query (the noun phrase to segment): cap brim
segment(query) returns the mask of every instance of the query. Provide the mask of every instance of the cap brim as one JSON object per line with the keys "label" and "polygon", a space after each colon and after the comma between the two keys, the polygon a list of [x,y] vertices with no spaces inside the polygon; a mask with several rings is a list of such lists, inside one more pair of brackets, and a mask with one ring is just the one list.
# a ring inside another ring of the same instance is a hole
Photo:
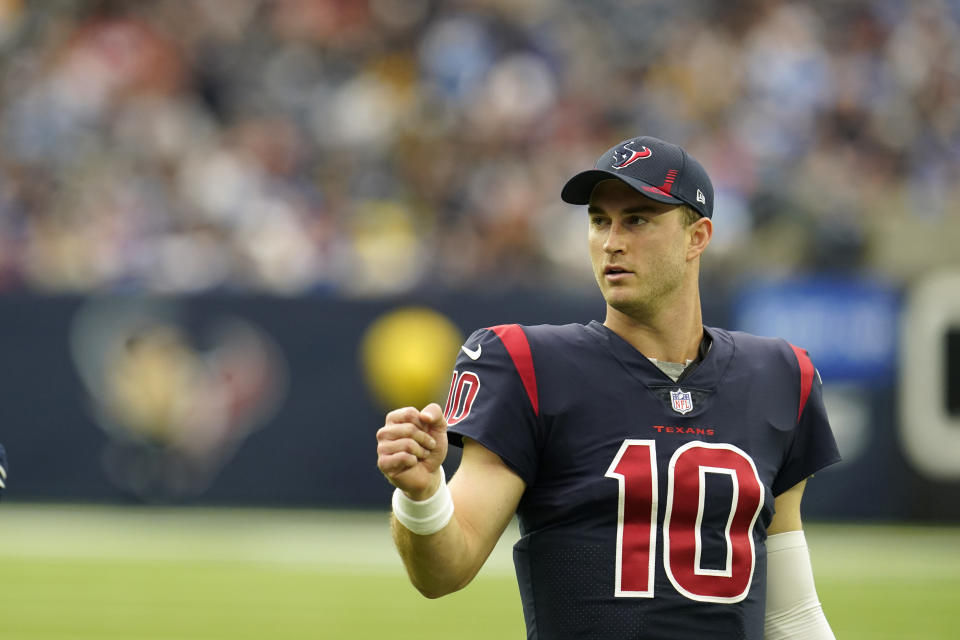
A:
{"label": "cap brim", "polygon": [[567,181],[561,192],[561,199],[569,204],[580,205],[589,204],[592,193],[597,184],[605,180],[616,179],[626,184],[637,191],[642,195],[656,201],[671,204],[683,204],[683,201],[669,194],[657,187],[640,180],[601,169],[593,169],[584,171],[575,175]]}

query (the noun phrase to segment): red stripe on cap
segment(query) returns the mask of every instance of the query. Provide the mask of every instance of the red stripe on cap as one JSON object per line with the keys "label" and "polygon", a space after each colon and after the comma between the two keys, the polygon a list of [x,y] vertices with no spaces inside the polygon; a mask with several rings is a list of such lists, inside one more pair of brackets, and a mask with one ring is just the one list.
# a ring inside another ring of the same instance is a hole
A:
{"label": "red stripe on cap", "polygon": [[647,185],[641,186],[643,190],[654,193],[658,193],[662,195],[672,197],[671,190],[672,192],[672,187],[678,173],[677,169],[670,169],[667,173],[664,183],[658,187],[646,186]]}
{"label": "red stripe on cap", "polygon": [[650,192],[659,194],[665,196],[672,197],[671,194],[659,188],[645,185],[642,185],[642,190]]}
{"label": "red stripe on cap", "polygon": [[660,189],[664,191],[668,194],[670,194],[672,190],[672,186],[678,172],[677,170],[672,169],[667,172],[667,175],[663,185],[660,186]]}
{"label": "red stripe on cap", "polygon": [[535,415],[539,415],[538,396],[536,377],[530,346],[526,336],[521,327],[515,324],[488,327],[498,335],[508,352],[520,377],[534,411]]}
{"label": "red stripe on cap", "polygon": [[799,422],[810,394],[812,387],[815,369],[809,356],[805,350],[791,344],[791,346],[798,361],[801,375],[800,394],[800,400],[797,419]]}

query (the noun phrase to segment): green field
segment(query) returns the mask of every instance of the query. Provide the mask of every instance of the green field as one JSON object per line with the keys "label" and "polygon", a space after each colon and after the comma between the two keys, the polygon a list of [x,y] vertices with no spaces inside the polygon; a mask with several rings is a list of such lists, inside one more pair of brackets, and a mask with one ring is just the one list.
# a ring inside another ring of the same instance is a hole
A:
{"label": "green field", "polygon": [[[393,640],[438,638],[479,639],[523,637],[523,624],[509,551],[517,530],[511,529],[478,578],[462,592],[433,602],[422,598],[409,586],[389,539],[386,513],[260,510],[220,510],[21,505],[2,504],[0,512],[0,639],[170,639],[381,638]],[[807,527],[820,596],[839,640],[934,640],[960,637],[954,620],[960,598],[960,528],[832,525],[812,524]]]}

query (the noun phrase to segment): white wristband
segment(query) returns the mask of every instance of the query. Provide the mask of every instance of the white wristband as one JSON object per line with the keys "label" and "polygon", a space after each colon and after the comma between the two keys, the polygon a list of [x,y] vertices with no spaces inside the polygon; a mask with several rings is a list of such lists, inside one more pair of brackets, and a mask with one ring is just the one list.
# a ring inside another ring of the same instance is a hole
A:
{"label": "white wristband", "polygon": [[446,482],[445,471],[440,467],[441,481],[438,490],[428,499],[421,501],[414,501],[407,497],[403,491],[398,488],[394,491],[392,502],[393,513],[398,521],[413,533],[419,535],[429,535],[437,532],[444,528],[451,520],[454,510],[454,504]]}

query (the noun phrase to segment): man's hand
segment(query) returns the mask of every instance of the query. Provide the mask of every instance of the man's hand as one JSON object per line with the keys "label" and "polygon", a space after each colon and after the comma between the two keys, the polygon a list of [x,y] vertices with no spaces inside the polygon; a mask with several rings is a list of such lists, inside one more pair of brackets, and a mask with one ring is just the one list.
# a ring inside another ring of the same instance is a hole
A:
{"label": "man's hand", "polygon": [[385,424],[377,433],[378,468],[391,483],[405,492],[410,499],[418,501],[427,499],[436,492],[441,480],[440,468],[448,451],[447,426],[439,404],[431,403],[421,411],[411,407],[394,410],[387,414]]}

